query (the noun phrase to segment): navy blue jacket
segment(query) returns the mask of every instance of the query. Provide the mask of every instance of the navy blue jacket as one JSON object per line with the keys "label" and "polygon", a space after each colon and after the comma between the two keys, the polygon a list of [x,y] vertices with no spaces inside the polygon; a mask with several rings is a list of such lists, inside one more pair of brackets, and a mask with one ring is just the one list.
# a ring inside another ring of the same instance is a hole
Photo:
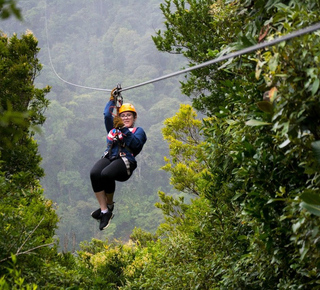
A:
{"label": "navy blue jacket", "polygon": [[[117,157],[121,151],[126,156],[130,162],[136,162],[135,158],[141,151],[147,139],[145,132],[141,127],[131,128],[125,127],[119,130],[113,127],[113,117],[112,112],[115,107],[115,101],[109,101],[106,105],[104,111],[104,115],[105,127],[108,134],[107,139],[107,148],[105,152],[110,152],[107,154],[110,154],[109,158]],[[118,138],[113,138],[116,134]],[[120,139],[121,141],[117,140]]]}

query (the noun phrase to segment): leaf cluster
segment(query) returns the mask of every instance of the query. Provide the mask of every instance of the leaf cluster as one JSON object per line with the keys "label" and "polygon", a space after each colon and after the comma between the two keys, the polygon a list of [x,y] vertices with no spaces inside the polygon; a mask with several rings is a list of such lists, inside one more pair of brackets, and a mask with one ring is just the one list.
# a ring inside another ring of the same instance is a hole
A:
{"label": "leaf cluster", "polygon": [[201,121],[195,119],[195,113],[190,105],[181,105],[178,113],[173,118],[166,119],[165,126],[162,131],[164,138],[169,144],[170,156],[172,161],[168,158],[165,157],[166,165],[162,167],[162,169],[171,173],[171,182],[177,190],[195,195],[199,195],[197,183],[201,177],[202,171],[205,170],[205,163],[202,152],[201,147],[204,144],[200,133]]}
{"label": "leaf cluster", "polygon": [[22,20],[21,10],[17,5],[17,1],[13,0],[0,0],[0,19],[6,19],[13,15],[13,17],[14,15],[17,19]]}

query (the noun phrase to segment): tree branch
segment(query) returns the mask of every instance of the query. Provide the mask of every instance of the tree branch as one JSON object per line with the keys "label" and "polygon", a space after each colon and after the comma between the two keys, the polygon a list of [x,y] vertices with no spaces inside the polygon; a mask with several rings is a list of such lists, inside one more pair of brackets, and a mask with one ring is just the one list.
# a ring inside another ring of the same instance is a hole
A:
{"label": "tree branch", "polygon": [[[14,256],[17,256],[23,254],[27,254],[31,252],[36,249],[47,246],[54,244],[54,243],[47,244],[43,245],[40,245],[30,249],[23,252],[20,252],[23,247],[30,238],[32,235],[40,225],[44,219],[44,216],[37,225],[28,236],[18,249]],[[8,257],[1,260],[0,259],[0,263],[5,261],[11,258],[12,257]]]}
{"label": "tree branch", "polygon": [[[15,253],[16,256],[26,254],[28,254],[37,249],[40,248],[48,246],[54,245],[54,242],[51,243],[42,245],[40,245],[30,249],[23,252],[19,252],[18,254],[18,251],[16,255]],[[8,260],[12,257],[11,256],[6,258],[5,258],[1,260],[0,259],[0,263]]]}
{"label": "tree branch", "polygon": [[38,224],[33,230],[22,244],[18,249],[15,255],[18,255],[20,251],[23,247],[27,241],[28,241],[31,236],[40,225],[44,219],[44,217],[43,217]]}

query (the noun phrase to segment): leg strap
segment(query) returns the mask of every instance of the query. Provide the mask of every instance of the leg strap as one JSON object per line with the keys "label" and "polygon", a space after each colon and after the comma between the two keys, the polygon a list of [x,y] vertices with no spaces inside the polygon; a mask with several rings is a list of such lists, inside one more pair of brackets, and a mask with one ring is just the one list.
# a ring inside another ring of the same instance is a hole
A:
{"label": "leg strap", "polygon": [[130,164],[129,160],[125,157],[121,157],[124,162],[126,166],[128,176],[132,175],[131,174],[130,169]]}

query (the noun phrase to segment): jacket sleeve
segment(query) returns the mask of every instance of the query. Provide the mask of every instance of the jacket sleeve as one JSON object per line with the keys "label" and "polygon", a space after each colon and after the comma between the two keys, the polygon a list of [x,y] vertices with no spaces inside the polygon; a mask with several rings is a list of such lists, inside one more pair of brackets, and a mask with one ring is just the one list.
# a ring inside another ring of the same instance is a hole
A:
{"label": "jacket sleeve", "polygon": [[147,137],[144,130],[140,127],[137,127],[135,133],[132,133],[129,129],[125,127],[126,128],[122,128],[121,131],[123,133],[124,137],[124,141],[127,147],[129,147],[132,151],[134,155],[135,156],[139,154],[147,140]]}
{"label": "jacket sleeve", "polygon": [[113,114],[112,116],[113,107],[115,106],[115,102],[113,101],[109,101],[106,105],[104,111],[104,120],[106,131],[109,132],[112,128],[113,130]]}

